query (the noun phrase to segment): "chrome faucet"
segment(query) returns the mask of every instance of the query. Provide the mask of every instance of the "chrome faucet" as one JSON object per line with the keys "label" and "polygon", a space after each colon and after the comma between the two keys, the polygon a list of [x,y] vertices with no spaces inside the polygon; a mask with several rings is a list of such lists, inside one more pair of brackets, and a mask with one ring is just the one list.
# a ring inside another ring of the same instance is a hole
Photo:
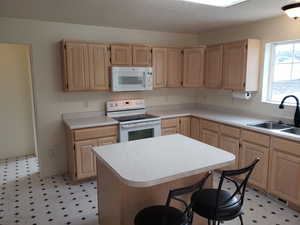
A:
{"label": "chrome faucet", "polygon": [[296,109],[294,117],[294,123],[295,127],[300,127],[300,115],[299,104],[299,100],[296,96],[292,95],[287,95],[289,96],[285,96],[282,100],[279,106],[280,109],[284,109],[284,105],[283,105],[286,99],[291,97],[295,99],[296,101]]}

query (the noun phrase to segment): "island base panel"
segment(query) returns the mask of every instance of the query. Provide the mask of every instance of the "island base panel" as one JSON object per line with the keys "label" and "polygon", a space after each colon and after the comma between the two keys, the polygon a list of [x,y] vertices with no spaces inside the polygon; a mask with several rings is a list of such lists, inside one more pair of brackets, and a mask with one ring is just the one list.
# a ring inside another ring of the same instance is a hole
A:
{"label": "island base panel", "polygon": [[[106,167],[101,161],[97,159],[97,174],[98,196],[99,225],[134,225],[134,218],[138,211],[148,206],[165,204],[169,190],[186,186],[193,184],[198,181],[206,175],[206,173],[185,178],[149,187],[139,188],[128,186],[120,181],[112,172],[111,169]],[[193,225],[208,224],[205,219],[195,215]],[[206,187],[212,187],[213,183],[212,176],[206,181]],[[182,208],[182,204],[173,201],[171,205],[178,208]],[[190,195],[183,196],[188,200]]]}

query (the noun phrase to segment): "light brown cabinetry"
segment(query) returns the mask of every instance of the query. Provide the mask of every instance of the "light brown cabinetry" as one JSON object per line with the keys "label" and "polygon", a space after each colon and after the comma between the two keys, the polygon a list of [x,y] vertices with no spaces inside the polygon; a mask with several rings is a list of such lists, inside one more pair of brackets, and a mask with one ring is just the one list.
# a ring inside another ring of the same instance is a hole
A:
{"label": "light brown cabinetry", "polygon": [[259,67],[260,40],[248,39],[250,40],[236,41],[238,42],[227,43],[223,45],[223,83],[222,85],[224,89],[239,91],[257,91],[258,87]]}
{"label": "light brown cabinetry", "polygon": [[218,123],[217,123],[210,121],[206,120],[202,120],[201,122],[202,134],[202,141],[207,144],[212,146],[217,147],[219,146],[219,127]]}
{"label": "light brown cabinetry", "polygon": [[269,156],[270,136],[256,132],[246,130],[242,130],[241,135],[241,142],[240,157],[239,165],[241,168],[247,166],[257,158],[261,158],[259,162],[256,166],[249,180],[250,183],[262,189],[267,190],[268,173],[269,165]]}
{"label": "light brown cabinetry", "polygon": [[168,135],[178,133],[189,137],[191,134],[191,117],[177,117],[179,118],[165,119],[162,120],[161,129],[161,134],[164,135]]}
{"label": "light brown cabinetry", "polygon": [[196,48],[184,49],[184,60],[183,81],[183,87],[192,87],[190,88],[197,87],[203,87],[204,79],[204,59],[205,49],[206,48],[202,47],[200,48]]}
{"label": "light brown cabinetry", "polygon": [[88,128],[71,130],[67,128],[68,148],[68,172],[73,182],[82,180],[88,178],[94,177],[96,174],[96,170],[95,157],[92,151],[93,147],[106,145],[116,143],[117,141],[117,126],[104,126],[102,127]]}
{"label": "light brown cabinetry", "polygon": [[300,150],[300,143],[295,142],[273,137],[271,141],[270,171],[269,180],[269,190],[271,193],[297,205],[300,205]]}
{"label": "light brown cabinetry", "polygon": [[182,87],[183,71],[183,49],[177,48],[168,48],[167,53],[167,87],[172,88],[177,88]]}
{"label": "light brown cabinetry", "polygon": [[222,86],[222,76],[223,56],[223,45],[214,45],[212,46],[208,46],[205,51],[205,70],[204,83],[206,88],[221,88]]}
{"label": "light brown cabinetry", "polygon": [[161,135],[166,135],[175,134],[179,132],[179,118],[173,118],[169,119],[163,119],[161,122]]}
{"label": "light brown cabinetry", "polygon": [[201,141],[202,136],[201,125],[201,120],[197,118],[193,117],[191,119],[191,137],[197,140]]}
{"label": "light brown cabinetry", "polygon": [[65,91],[84,91],[99,90],[97,91],[109,90],[109,73],[108,75],[109,67],[109,52],[108,50],[109,46],[104,44],[94,43],[75,41],[62,41],[63,51],[63,64],[64,70],[63,74],[64,88]]}
{"label": "light brown cabinetry", "polygon": [[190,136],[191,132],[191,118],[189,117],[181,117],[179,123],[179,133],[188,137]]}
{"label": "light brown cabinetry", "polygon": [[220,125],[220,140],[219,147],[222,149],[235,155],[236,158],[235,163],[231,165],[224,168],[222,169],[227,169],[229,170],[234,169],[238,169],[239,167],[239,162],[240,142],[240,129],[235,127],[224,125]]}
{"label": "light brown cabinetry", "polygon": [[149,46],[139,45],[133,45],[132,49],[133,53],[133,65],[136,66],[151,66],[152,64],[151,48]]}
{"label": "light brown cabinetry", "polygon": [[166,87],[167,83],[167,48],[154,48],[152,49],[153,61],[153,84],[154,88],[162,88]]}
{"label": "light brown cabinetry", "polygon": [[129,44],[112,44],[111,47],[111,64],[114,65],[119,66],[128,66],[132,65],[132,46]]}

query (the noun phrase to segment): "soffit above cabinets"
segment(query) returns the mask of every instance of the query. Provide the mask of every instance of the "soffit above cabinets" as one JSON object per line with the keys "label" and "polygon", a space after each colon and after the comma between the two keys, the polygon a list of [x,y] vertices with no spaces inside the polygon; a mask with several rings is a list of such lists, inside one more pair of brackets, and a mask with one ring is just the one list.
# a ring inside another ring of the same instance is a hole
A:
{"label": "soffit above cabinets", "polygon": [[1,17],[8,17],[32,19],[50,21],[113,27],[150,30],[191,33],[198,33],[205,30],[210,30],[244,23],[281,15],[285,14],[280,10],[283,5],[287,4],[287,0],[250,0],[227,8],[215,7],[178,0],[84,0],[62,0],[58,1],[40,0],[28,0],[24,1],[14,0],[2,0],[0,10]]}

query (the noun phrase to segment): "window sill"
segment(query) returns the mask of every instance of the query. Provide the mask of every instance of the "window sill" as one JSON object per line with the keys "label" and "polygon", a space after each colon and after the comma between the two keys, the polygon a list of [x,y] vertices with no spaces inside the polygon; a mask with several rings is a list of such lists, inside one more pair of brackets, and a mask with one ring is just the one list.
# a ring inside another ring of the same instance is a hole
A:
{"label": "window sill", "polygon": [[[268,100],[263,100],[260,102],[274,105],[278,105],[279,106],[281,102]],[[294,106],[295,108],[296,104],[297,103],[291,103],[285,102],[284,105],[287,106]]]}

